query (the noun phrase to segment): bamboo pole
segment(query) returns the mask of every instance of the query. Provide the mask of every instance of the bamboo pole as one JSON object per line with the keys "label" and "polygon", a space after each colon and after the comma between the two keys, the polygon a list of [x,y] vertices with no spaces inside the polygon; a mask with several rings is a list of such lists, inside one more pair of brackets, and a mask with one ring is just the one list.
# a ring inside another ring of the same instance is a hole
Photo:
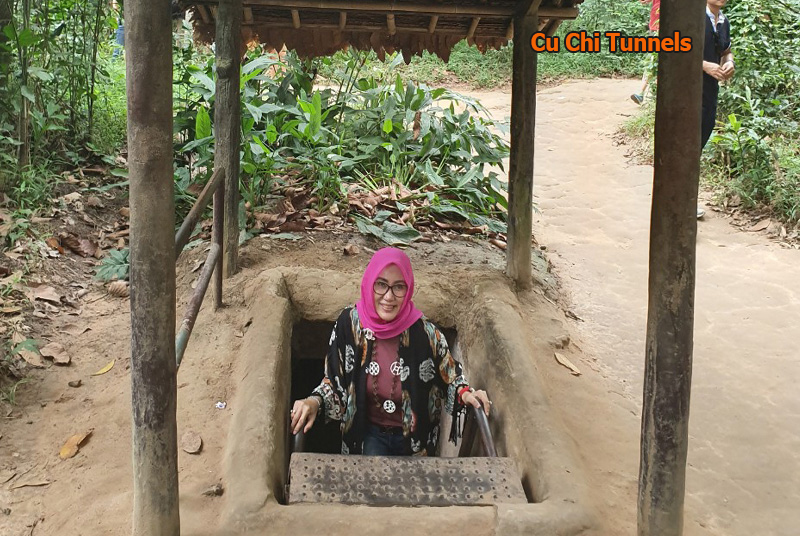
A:
{"label": "bamboo pole", "polygon": [[291,12],[292,21],[293,27],[298,30],[301,26],[299,11],[295,9],[294,8]]}
{"label": "bamboo pole", "polygon": [[[350,0],[248,0],[248,5],[274,7],[286,9],[315,10],[331,11],[352,10],[362,12],[373,12],[454,15],[496,17],[509,17],[516,14],[516,7],[500,7],[483,4],[448,4],[424,2],[392,2],[368,1],[358,2]],[[545,18],[576,19],[579,9],[570,7],[541,7],[538,11],[539,16]]]}
{"label": "bamboo pole", "polygon": [[435,33],[439,18],[438,14],[433,16],[431,16],[428,28],[428,33],[432,34]]}
{"label": "bamboo pole", "polygon": [[519,290],[531,287],[532,190],[533,186],[536,97],[537,53],[532,49],[528,40],[538,30],[538,18],[534,10],[533,14],[518,15],[514,19],[514,43],[510,141],[511,145],[509,176],[508,248],[506,272],[515,282]]}
{"label": "bamboo pole", "polygon": [[397,31],[397,29],[395,23],[395,18],[394,14],[387,14],[386,17],[387,23],[387,27],[389,35],[395,35]]}
{"label": "bamboo pole", "polygon": [[347,12],[345,11],[341,11],[343,12],[340,12],[338,28],[341,32],[344,30],[347,24]]}
{"label": "bamboo pole", "polygon": [[186,308],[184,316],[175,341],[176,351],[176,367],[180,366],[184,354],[195,323],[206,293],[213,273],[217,265],[217,261],[221,254],[221,249],[218,244],[212,244],[204,266],[198,279],[197,286],[194,291]]}
{"label": "bamboo pole", "polygon": [[214,172],[187,215],[175,236],[175,256],[176,260],[179,258],[190,238],[195,227],[211,201],[220,184],[224,182],[225,172],[224,168],[217,168]]}
{"label": "bamboo pole", "polygon": [[127,58],[126,68],[131,225],[131,299],[131,359],[130,363],[132,410],[133,472],[133,535],[138,536],[180,536],[178,486],[176,407],[175,323],[176,277],[174,250],[174,215],[172,139],[172,27],[169,9],[154,9],[148,0],[127,0],[125,6]]}
{"label": "bamboo pole", "polygon": [[692,365],[696,244],[697,225],[696,214],[699,174],[702,77],[701,70],[705,16],[702,3],[691,0],[673,0],[662,4],[660,31],[663,37],[677,32],[692,38],[693,48],[687,53],[659,53],[658,82],[655,130],[654,179],[652,201],[649,264],[648,305],[638,502],[638,536],[680,536],[683,532],[683,515]]}
{"label": "bamboo pole", "polygon": [[476,31],[481,19],[480,17],[474,17],[472,20],[466,36],[466,38],[469,44],[472,45],[472,40]]}
{"label": "bamboo pole", "polygon": [[216,53],[217,75],[215,105],[215,132],[216,140],[215,165],[225,168],[225,178],[223,272],[224,277],[230,277],[237,271],[239,230],[238,221],[239,193],[239,163],[241,120],[240,76],[241,62],[241,34],[242,0],[231,0],[220,3],[216,19]]}

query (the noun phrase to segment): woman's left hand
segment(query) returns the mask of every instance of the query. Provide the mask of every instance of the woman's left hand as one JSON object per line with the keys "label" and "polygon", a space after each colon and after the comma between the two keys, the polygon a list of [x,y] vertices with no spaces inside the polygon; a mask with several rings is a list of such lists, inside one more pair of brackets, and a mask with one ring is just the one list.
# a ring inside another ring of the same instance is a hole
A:
{"label": "woman's left hand", "polygon": [[466,405],[470,405],[478,409],[482,406],[486,415],[488,416],[490,412],[491,401],[489,400],[488,396],[484,390],[474,390],[476,391],[466,392],[461,396],[462,402]]}

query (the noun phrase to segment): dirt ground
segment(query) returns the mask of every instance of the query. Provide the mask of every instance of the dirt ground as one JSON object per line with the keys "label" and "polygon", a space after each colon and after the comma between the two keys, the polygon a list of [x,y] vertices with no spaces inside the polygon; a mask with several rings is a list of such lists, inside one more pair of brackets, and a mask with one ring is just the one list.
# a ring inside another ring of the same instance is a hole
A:
{"label": "dirt ground", "polygon": [[[541,91],[538,99],[535,198],[539,211],[533,228],[562,285],[556,290],[545,260],[535,258],[541,283],[534,292],[554,301],[552,308],[539,308],[530,294],[519,297],[529,322],[547,326],[555,344],[564,344],[565,329],[571,341],[564,351],[583,374],[577,378],[555,362],[541,369],[549,395],[577,449],[595,496],[601,524],[596,534],[631,534],[635,532],[639,426],[646,312],[648,225],[652,168],[629,164],[623,147],[616,147],[611,135],[635,106],[627,98],[635,81],[601,80],[568,83]],[[711,210],[699,225],[694,374],[687,483],[686,534],[735,535],[791,535],[800,523],[800,398],[798,391],[797,342],[800,338],[800,283],[797,252],[757,234],[741,232]],[[0,407],[0,534],[129,534],[132,500],[130,459],[129,301],[94,291],[85,297],[81,316],[57,317],[44,334],[66,346],[73,364],[34,372],[33,380],[19,388],[16,405]],[[184,534],[210,535],[225,498],[203,496],[203,491],[222,480],[222,457],[231,412],[214,405],[232,399],[231,367],[248,319],[241,316],[241,284],[261,270],[276,266],[331,268],[358,274],[376,243],[361,237],[313,233],[297,242],[255,238],[242,249],[242,270],[225,290],[228,308],[215,315],[203,308],[178,377],[178,437],[191,430],[203,437],[202,451],[194,456],[180,451],[181,521]],[[426,278],[488,276],[502,282],[503,255],[493,246],[465,241],[419,245],[409,251],[416,268]],[[178,265],[179,316],[198,273],[192,271],[203,252],[191,251]],[[498,119],[510,115],[510,92],[474,93]],[[60,461],[57,451],[71,434],[94,431],[74,458]],[[348,241],[360,244],[363,253],[352,258],[341,253]],[[115,366],[103,375],[92,376],[112,360]],[[561,309],[572,311],[580,320],[568,320]],[[82,383],[77,389],[66,384],[79,378]]]}

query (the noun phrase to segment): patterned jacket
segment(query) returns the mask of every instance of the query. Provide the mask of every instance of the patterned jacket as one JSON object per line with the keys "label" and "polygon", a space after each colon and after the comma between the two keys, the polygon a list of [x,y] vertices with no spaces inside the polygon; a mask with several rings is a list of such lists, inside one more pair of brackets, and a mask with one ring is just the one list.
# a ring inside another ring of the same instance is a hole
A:
{"label": "patterned jacket", "polygon": [[[440,437],[440,420],[443,407],[456,418],[464,407],[457,400],[457,391],[468,384],[462,372],[462,365],[451,356],[445,336],[424,316],[400,335],[399,362],[401,367],[403,433],[406,445],[406,454],[435,456]],[[366,367],[371,363],[374,334],[361,325],[356,307],[347,307],[339,316],[332,332],[325,362],[325,378],[312,394],[322,397],[326,421],[341,420],[342,454],[361,454],[367,424],[365,381]],[[458,419],[454,418],[450,439],[455,441],[458,431]]]}

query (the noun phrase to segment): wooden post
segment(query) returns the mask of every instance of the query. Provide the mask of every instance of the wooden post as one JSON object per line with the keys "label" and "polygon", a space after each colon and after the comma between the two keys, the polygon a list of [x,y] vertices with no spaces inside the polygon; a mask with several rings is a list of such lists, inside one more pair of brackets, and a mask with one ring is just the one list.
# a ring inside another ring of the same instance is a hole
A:
{"label": "wooden post", "polygon": [[705,16],[702,3],[691,0],[670,0],[661,4],[660,32],[662,36],[672,36],[676,31],[693,39],[691,52],[659,54],[658,85],[655,130],[654,180],[651,217],[649,293],[638,502],[638,535],[643,536],[680,536],[683,531],[683,514],[692,364],[696,242],[697,226],[696,216],[700,152],[701,70]]}
{"label": "wooden post", "polygon": [[131,222],[131,269],[131,364],[134,492],[133,497],[133,535],[138,536],[178,536],[180,532],[177,461],[175,327],[176,282],[174,230],[175,226],[173,167],[172,92],[172,29],[169,2],[156,9],[148,0],[127,0],[125,6],[127,63],[128,133]]}
{"label": "wooden post", "polygon": [[510,140],[511,146],[509,176],[508,245],[506,274],[515,281],[519,290],[531,287],[532,196],[534,165],[534,147],[536,96],[537,54],[530,45],[531,36],[538,31],[538,19],[537,8],[514,17],[514,37]]}
{"label": "wooden post", "polygon": [[241,63],[241,34],[242,0],[222,0],[219,4],[216,20],[216,57],[217,75],[215,105],[215,166],[223,166],[226,172],[225,180],[223,273],[226,278],[234,275],[237,269],[239,230],[238,220],[239,200],[239,164],[241,121],[240,77]]}

